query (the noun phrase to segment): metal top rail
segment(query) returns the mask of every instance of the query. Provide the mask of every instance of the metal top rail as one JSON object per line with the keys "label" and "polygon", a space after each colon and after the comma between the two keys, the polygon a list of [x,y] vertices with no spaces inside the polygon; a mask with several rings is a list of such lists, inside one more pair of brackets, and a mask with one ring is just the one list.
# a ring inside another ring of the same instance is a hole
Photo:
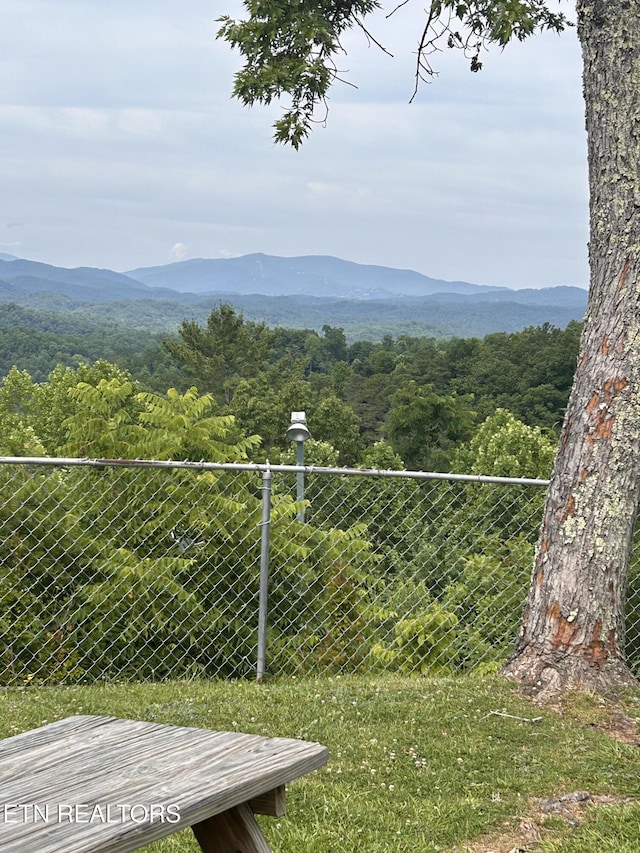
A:
{"label": "metal top rail", "polygon": [[398,470],[365,469],[315,466],[273,465],[268,462],[262,463],[226,463],[182,461],[107,459],[33,457],[0,457],[0,464],[34,465],[64,467],[116,467],[208,470],[249,471],[260,473],[276,472],[285,473],[323,474],[345,476],[358,476],[424,480],[434,480],[538,486],[549,486],[549,480],[528,478],[513,478],[496,476]]}

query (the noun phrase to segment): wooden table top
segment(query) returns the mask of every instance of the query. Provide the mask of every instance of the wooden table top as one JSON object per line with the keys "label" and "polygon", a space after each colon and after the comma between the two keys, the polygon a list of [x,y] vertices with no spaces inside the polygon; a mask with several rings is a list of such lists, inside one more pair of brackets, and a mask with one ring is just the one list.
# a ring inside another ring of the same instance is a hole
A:
{"label": "wooden table top", "polygon": [[325,764],[329,755],[326,746],[299,740],[206,730],[96,716],[76,716],[0,741],[0,849],[5,853],[126,853],[160,838],[243,804]]}

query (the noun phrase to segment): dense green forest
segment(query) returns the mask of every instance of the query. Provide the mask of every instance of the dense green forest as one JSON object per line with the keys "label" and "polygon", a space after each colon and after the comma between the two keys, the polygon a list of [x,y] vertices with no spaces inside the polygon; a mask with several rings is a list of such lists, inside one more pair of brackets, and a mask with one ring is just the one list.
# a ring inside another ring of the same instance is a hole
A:
{"label": "dense green forest", "polygon": [[[229,305],[223,303],[211,311],[205,324],[184,320],[176,336],[169,338],[146,332],[131,333],[118,326],[6,306],[0,333],[0,365],[5,376],[14,368],[27,373],[34,384],[46,389],[64,376],[68,385],[96,362],[107,362],[123,370],[139,388],[164,394],[170,387],[182,392],[194,385],[200,393],[211,393],[221,414],[233,414],[236,425],[248,435],[261,436],[253,456],[276,460],[289,449],[284,437],[291,410],[306,410],[313,439],[306,450],[322,454],[330,444],[340,465],[358,466],[375,442],[386,440],[408,469],[445,470],[452,464],[454,449],[471,438],[476,428],[497,409],[507,409],[525,424],[555,435],[561,423],[577,357],[580,324],[573,320],[564,330],[547,324],[512,333],[494,333],[481,338],[384,337],[382,341],[359,340],[349,343],[342,328],[325,325],[321,331],[275,327],[250,321]],[[60,448],[46,434],[38,435],[47,453],[56,454]]]}
{"label": "dense green forest", "polygon": [[[444,340],[406,336],[348,343],[342,328],[325,325],[321,332],[256,324],[225,303],[212,310],[205,324],[184,320],[176,337],[162,339],[143,334],[125,340],[119,328],[76,329],[74,323],[25,329],[19,309],[3,328],[3,344],[13,360],[0,386],[0,456],[295,462],[294,449],[284,436],[292,411],[305,409],[312,438],[305,445],[306,461],[313,465],[432,470],[524,477],[548,477],[577,354],[580,324]],[[261,509],[259,482],[247,473],[223,477],[213,472],[3,465],[0,469],[0,520],[9,534],[0,541],[0,654],[4,681],[74,681],[105,677],[246,676],[253,670]],[[411,672],[466,670],[503,659],[516,627],[529,576],[543,490],[509,492],[498,486],[420,484],[412,480],[309,476],[305,524],[299,518],[293,478],[274,483],[271,534],[270,656],[276,671],[304,672],[378,667]],[[640,647],[640,638],[629,635],[629,644]]]}

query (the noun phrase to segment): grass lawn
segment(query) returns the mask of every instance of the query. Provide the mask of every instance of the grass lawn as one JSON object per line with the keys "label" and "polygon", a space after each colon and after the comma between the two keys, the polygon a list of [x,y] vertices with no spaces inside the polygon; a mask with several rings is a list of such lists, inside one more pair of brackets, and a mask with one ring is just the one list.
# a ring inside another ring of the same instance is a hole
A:
{"label": "grass lawn", "polygon": [[[439,852],[506,853],[514,848],[539,853],[638,853],[640,849],[640,751],[634,743],[625,743],[605,729],[616,729],[633,742],[635,721],[640,719],[640,695],[629,695],[619,709],[592,697],[572,696],[555,709],[541,709],[517,696],[508,682],[493,676],[480,678],[431,679],[382,677],[276,681],[261,685],[248,682],[197,682],[12,690],[0,691],[0,736],[4,737],[77,713],[110,715],[190,726],[308,739],[326,744],[331,752],[328,766],[291,784],[288,793],[288,814],[284,819],[259,818],[273,849],[285,853],[432,853]],[[197,853],[189,830],[146,848],[147,853]],[[576,803],[559,797],[585,791],[591,796]]]}

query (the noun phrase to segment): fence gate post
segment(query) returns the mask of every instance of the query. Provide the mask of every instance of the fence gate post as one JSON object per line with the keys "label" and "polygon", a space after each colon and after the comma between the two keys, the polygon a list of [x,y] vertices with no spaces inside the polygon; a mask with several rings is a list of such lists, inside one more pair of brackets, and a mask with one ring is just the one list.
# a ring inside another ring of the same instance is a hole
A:
{"label": "fence gate post", "polygon": [[271,470],[263,471],[262,480],[262,507],[259,601],[258,640],[257,663],[257,681],[262,683],[266,670],[266,654],[268,607],[269,563],[270,537],[271,482],[272,477]]}

